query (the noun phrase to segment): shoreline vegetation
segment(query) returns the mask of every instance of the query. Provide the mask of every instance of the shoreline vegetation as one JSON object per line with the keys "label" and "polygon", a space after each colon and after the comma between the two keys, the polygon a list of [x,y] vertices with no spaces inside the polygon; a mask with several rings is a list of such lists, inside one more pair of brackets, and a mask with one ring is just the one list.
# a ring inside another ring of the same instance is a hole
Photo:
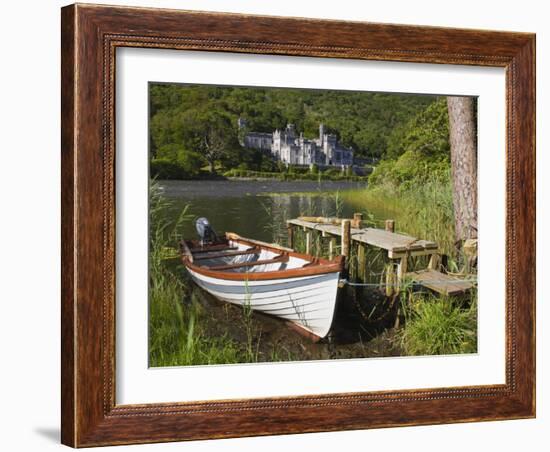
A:
{"label": "shoreline vegetation", "polygon": [[[368,182],[369,175],[362,176],[354,174],[351,168],[344,170],[333,168],[322,170],[315,166],[310,167],[298,167],[290,165],[278,171],[261,171],[239,168],[234,168],[224,171],[223,168],[218,168],[219,172],[216,171],[212,172],[202,169],[191,175],[187,174],[176,164],[161,160],[155,159],[150,162],[150,168],[151,178],[161,180],[262,180],[271,179],[285,181],[331,181]],[[363,167],[362,173],[368,174],[372,173],[374,166]]]}
{"label": "shoreline vegetation", "polygon": [[[150,366],[155,367],[194,365],[294,361],[312,359],[348,358],[360,353],[365,357],[474,353],[477,349],[477,294],[458,300],[414,291],[411,284],[405,284],[394,300],[380,300],[384,287],[379,274],[374,275],[373,281],[381,283],[378,289],[359,290],[345,289],[345,302],[369,329],[376,323],[375,329],[381,330],[366,343],[360,342],[353,348],[314,343],[306,352],[298,345],[299,337],[289,342],[290,332],[276,320],[260,318],[249,310],[230,305],[221,305],[214,300],[205,300],[205,294],[193,286],[177,256],[176,245],[180,238],[181,221],[192,221],[192,212],[185,208],[177,222],[169,221],[164,214],[171,203],[153,185],[151,199],[151,236],[157,238],[151,241],[150,300]],[[460,272],[460,257],[453,252],[452,205],[449,189],[441,191],[441,186],[434,182],[422,185],[422,190],[402,189],[397,197],[395,191],[386,186],[341,191],[334,194],[334,215],[343,199],[365,212],[375,202],[390,204],[396,213],[401,212],[397,219],[398,230],[437,240],[444,252],[449,254],[447,266],[450,271]],[[281,330],[282,339],[273,340],[265,327],[272,331]],[[384,219],[369,218],[374,226],[379,226]],[[300,238],[296,237],[296,248],[300,249]],[[374,256],[372,261],[381,260],[382,256]],[[400,325],[396,327],[395,320],[400,316]],[[383,270],[383,263],[376,270]],[[313,197],[323,193],[311,193]],[[434,199],[437,207],[434,213]]]}
{"label": "shoreline vegetation", "polygon": [[[391,212],[398,232],[437,242],[444,257],[443,271],[472,279],[478,275],[456,243],[447,104],[444,97],[422,96],[369,95],[310,92],[306,90],[284,90],[157,85],[152,87],[151,134],[153,145],[150,164],[151,176],[157,179],[174,179],[350,181],[364,183],[364,187],[334,192],[309,192],[311,196],[331,197],[335,208],[325,216],[340,216],[343,202],[362,214],[370,226],[381,227],[385,218],[375,218],[370,213],[378,205]],[[152,182],[151,203],[149,360],[151,367],[317,359],[476,353],[477,349],[477,290],[461,297],[450,298],[430,292],[420,292],[407,280],[395,296],[386,297],[382,273],[389,263],[381,253],[369,255],[372,287],[355,289],[349,286],[343,289],[342,312],[337,313],[357,336],[340,343],[335,335],[319,344],[304,344],[276,321],[262,318],[248,310],[210,300],[191,283],[177,257],[177,245],[182,222],[192,221],[193,212],[186,208],[175,222],[166,217],[171,201],[161,195],[156,182]],[[308,135],[320,121],[337,133],[346,145],[355,147],[357,156],[377,157],[378,164],[363,169],[365,176],[334,168],[322,171],[318,168],[283,167],[260,153],[238,147],[234,124],[243,111],[255,130],[271,131],[291,120]],[[208,161],[195,150],[195,130],[206,124],[220,124],[230,135],[228,152]],[[284,244],[285,232],[273,217],[273,240]],[[411,258],[410,270],[426,268],[427,258]],[[315,243],[312,254],[326,254],[322,243]],[[295,242],[298,251],[305,241],[298,233]],[[350,272],[352,280],[357,257],[352,255]]]}

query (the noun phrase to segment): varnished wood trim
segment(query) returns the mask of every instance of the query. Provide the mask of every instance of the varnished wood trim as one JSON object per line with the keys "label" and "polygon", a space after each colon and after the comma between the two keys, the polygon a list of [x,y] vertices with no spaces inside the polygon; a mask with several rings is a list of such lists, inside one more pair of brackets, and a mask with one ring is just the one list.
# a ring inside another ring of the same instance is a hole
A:
{"label": "varnished wood trim", "polygon": [[[196,247],[194,242],[182,241],[182,263],[191,270],[199,274],[210,277],[223,280],[246,281],[257,281],[272,280],[312,276],[330,273],[343,272],[344,260],[342,256],[338,256],[331,260],[319,258],[313,258],[309,255],[292,251],[284,251],[287,261],[290,256],[309,261],[309,264],[315,263],[317,265],[305,265],[299,268],[280,270],[265,272],[258,272],[236,273],[224,271],[232,268],[236,268],[244,265],[213,267],[209,268],[198,265],[194,262],[198,259],[193,254],[193,249],[198,250],[199,253],[204,253],[210,250],[218,250],[221,245],[216,244],[200,249]],[[265,244],[257,241],[241,237],[235,234],[229,233],[233,242],[263,249],[276,253],[280,253],[283,248],[276,245]],[[256,262],[252,265],[257,265],[275,262],[274,260]]]}
{"label": "varnished wood trim", "polygon": [[61,246],[62,269],[61,274],[61,299],[62,303],[61,316],[61,410],[63,414],[63,421],[61,427],[61,439],[64,444],[76,446],[76,407],[77,389],[75,360],[77,343],[76,308],[77,295],[75,291],[76,260],[74,254],[77,246],[75,224],[76,224],[74,199],[75,179],[75,154],[76,144],[75,117],[77,113],[75,89],[76,81],[75,58],[76,40],[75,11],[73,6],[62,9],[62,18],[61,39],[62,43],[61,56],[61,89],[62,93],[61,104],[62,115],[61,146]]}
{"label": "varnished wood trim", "polygon": [[[62,435],[62,441],[73,447],[290,433],[533,417],[535,412],[535,277],[535,38],[532,34],[334,21],[84,5],[64,7],[62,14]],[[446,388],[203,402],[116,406],[115,401],[115,350],[114,197],[115,193],[114,90],[115,51],[120,46],[269,54],[506,67],[507,124],[506,301],[506,385]]]}
{"label": "varnished wood trim", "polygon": [[[205,276],[222,280],[245,281],[262,281],[314,276],[331,273],[337,273],[342,271],[343,264],[343,260],[338,257],[334,262],[326,264],[304,267],[294,269],[263,272],[235,273],[224,271],[225,267],[229,269],[233,267],[229,266],[223,266],[224,268],[208,268],[188,263],[184,258],[183,262],[189,269],[197,273]],[[276,260],[273,259],[261,261],[262,264],[278,262],[282,262],[283,257]],[[284,257],[288,260],[288,256]]]}

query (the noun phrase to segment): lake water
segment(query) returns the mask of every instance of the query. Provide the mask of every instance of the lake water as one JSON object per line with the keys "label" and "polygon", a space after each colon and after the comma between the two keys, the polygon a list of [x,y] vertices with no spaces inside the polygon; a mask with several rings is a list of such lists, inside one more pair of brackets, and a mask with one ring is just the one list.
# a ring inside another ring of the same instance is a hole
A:
{"label": "lake water", "polygon": [[[374,215],[378,219],[390,218],[385,211],[368,211],[364,206],[360,209],[343,200],[339,195],[346,191],[366,188],[364,183],[342,182],[282,181],[231,180],[227,181],[160,181],[161,192],[174,204],[169,214],[175,220],[186,205],[194,219],[203,216],[209,219],[218,235],[231,231],[242,236],[270,242],[286,243],[286,220],[303,215],[351,217],[357,211]],[[392,333],[386,330],[393,326],[396,306],[382,296],[381,292],[371,291],[367,294],[348,287],[340,291],[338,305],[329,339],[316,343],[310,343],[297,333],[282,325],[278,319],[254,313],[253,318],[255,335],[254,341],[263,360],[270,360],[274,350],[284,350],[295,360],[353,358],[389,356],[400,354],[399,349],[394,347],[391,338]],[[209,337],[228,338],[240,343],[244,340],[242,308],[220,302],[193,285],[193,297],[204,307],[200,328]],[[182,232],[184,238],[197,238],[193,220],[184,223]]]}
{"label": "lake water", "polygon": [[[171,213],[175,218],[187,204],[194,218],[207,217],[218,235],[228,231],[237,233],[242,236],[265,241],[281,240],[281,235],[286,233],[286,220],[304,215],[313,216],[337,216],[350,218],[357,209],[338,196],[344,191],[365,188],[365,183],[324,181],[320,183],[313,181],[278,181],[270,180],[264,181],[252,180],[248,181],[239,180],[217,181],[160,181],[160,186],[164,195],[172,200],[174,206]],[[196,238],[194,222],[187,222],[182,232],[185,238]],[[383,219],[390,214],[378,211],[371,212],[376,218]]]}

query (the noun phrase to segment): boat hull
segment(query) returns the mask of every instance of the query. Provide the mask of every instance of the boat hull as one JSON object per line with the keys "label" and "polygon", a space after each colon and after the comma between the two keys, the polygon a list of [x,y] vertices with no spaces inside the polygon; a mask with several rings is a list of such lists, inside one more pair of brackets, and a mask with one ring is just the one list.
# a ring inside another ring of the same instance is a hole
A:
{"label": "boat hull", "polygon": [[199,273],[187,267],[188,272],[197,285],[215,297],[223,301],[238,305],[247,305],[253,310],[278,317],[288,321],[309,333],[319,338],[325,337],[330,330],[336,306],[339,277],[339,272],[326,273],[322,274],[269,280],[251,280],[239,281],[208,276]]}

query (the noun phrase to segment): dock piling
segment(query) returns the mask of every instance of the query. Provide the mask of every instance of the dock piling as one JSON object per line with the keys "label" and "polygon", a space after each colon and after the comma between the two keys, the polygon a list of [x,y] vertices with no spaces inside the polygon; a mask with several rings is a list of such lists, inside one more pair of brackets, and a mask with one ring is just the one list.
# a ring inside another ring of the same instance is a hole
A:
{"label": "dock piling", "polygon": [[346,265],[345,263],[346,268],[349,268],[350,247],[351,243],[351,220],[347,219],[343,219],[341,227],[341,253],[345,258]]}
{"label": "dock piling", "polygon": [[358,276],[359,280],[364,281],[366,281],[366,247],[364,244],[360,243],[357,246],[357,250],[358,272]]}
{"label": "dock piling", "polygon": [[336,239],[333,237],[331,237],[329,241],[329,259],[333,259],[335,255],[336,243]]}
{"label": "dock piling", "polygon": [[[402,286],[405,277],[431,290],[448,295],[467,292],[473,287],[474,283],[442,273],[440,268],[445,267],[445,255],[440,254],[437,243],[395,232],[395,221],[390,219],[386,220],[384,229],[369,227],[361,224],[361,228],[354,227],[363,219],[358,213],[351,219],[316,217],[301,217],[287,221],[289,247],[294,248],[296,244],[296,228],[302,229],[305,234],[305,247],[308,255],[316,248],[318,258],[322,253],[321,240],[328,240],[328,258],[333,259],[338,252],[337,247],[339,239],[341,247],[340,254],[344,257],[345,267],[345,277],[356,277],[364,282],[368,281],[369,266],[367,250],[374,248],[386,252],[387,265],[385,265],[381,282],[388,297],[397,295]],[[431,258],[426,270],[408,269],[409,258],[424,256]],[[357,246],[357,266],[351,265],[352,246]],[[478,254],[472,249],[472,261]],[[354,275],[347,275],[352,267]],[[432,284],[434,279],[438,284]],[[313,244],[312,240],[319,244]]]}
{"label": "dock piling", "polygon": [[363,214],[361,213],[354,213],[353,218],[353,222],[352,227],[358,229],[362,229],[363,225],[362,223],[363,221]]}
{"label": "dock piling", "polygon": [[289,223],[287,223],[287,231],[288,243],[288,247],[294,249],[294,230],[293,226]]}

